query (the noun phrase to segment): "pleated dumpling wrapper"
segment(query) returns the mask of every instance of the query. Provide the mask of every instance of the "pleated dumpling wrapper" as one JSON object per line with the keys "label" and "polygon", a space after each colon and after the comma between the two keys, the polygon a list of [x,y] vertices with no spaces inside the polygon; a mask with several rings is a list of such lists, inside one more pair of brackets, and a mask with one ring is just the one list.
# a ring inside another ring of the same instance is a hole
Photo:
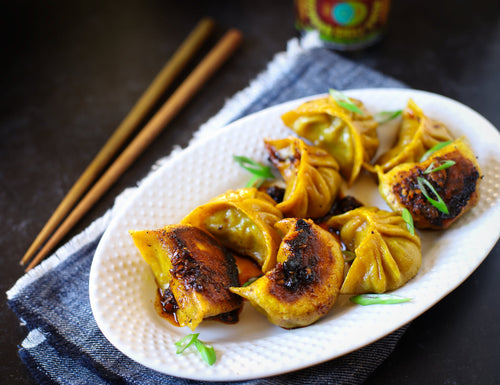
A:
{"label": "pleated dumpling wrapper", "polygon": [[230,190],[193,210],[180,223],[198,227],[210,233],[226,247],[238,254],[249,257],[256,261],[264,272],[273,268],[276,262],[276,255],[281,239],[273,225],[283,217],[280,210],[276,207],[276,203],[269,195],[254,188],[244,188],[235,190]]}
{"label": "pleated dumpling wrapper", "polygon": [[253,306],[267,317],[270,322],[284,328],[294,328],[310,325],[327,314],[334,304],[338,296],[343,276],[344,262],[339,242],[334,236],[321,228],[311,220],[286,218],[275,225],[285,234],[278,255],[278,263],[275,268],[245,287],[232,287],[231,291],[249,300]]}
{"label": "pleated dumpling wrapper", "polygon": [[416,227],[423,229],[446,229],[459,218],[477,204],[480,194],[479,188],[482,177],[482,173],[474,153],[465,137],[461,137],[452,142],[442,142],[445,146],[433,153],[424,161],[417,163],[406,163],[396,166],[385,174],[378,168],[379,188],[380,194],[394,211],[400,213],[407,208],[411,214]]}
{"label": "pleated dumpling wrapper", "polygon": [[390,150],[377,159],[376,164],[385,172],[400,164],[408,162],[418,162],[424,153],[440,142],[452,140],[452,136],[445,125],[437,121],[426,116],[421,108],[410,98],[403,112],[401,125],[399,129],[396,143]]}
{"label": "pleated dumpling wrapper", "polygon": [[338,171],[339,167],[334,158],[326,151],[316,146],[309,146],[301,139],[294,137],[290,137],[283,139],[265,139],[264,141],[272,163],[279,171],[283,177],[286,186],[283,201],[276,206],[286,217],[307,218],[317,218],[326,214],[333,204],[342,184],[342,179]]}
{"label": "pleated dumpling wrapper", "polygon": [[379,145],[376,129],[378,124],[364,107],[362,102],[353,98],[349,99],[351,103],[357,106],[362,113],[351,111],[341,106],[331,95],[327,97],[304,103],[295,109],[282,115],[283,122],[300,136],[305,138],[315,145],[327,150],[339,163],[340,173],[350,186],[356,180],[364,163],[369,164]]}
{"label": "pleated dumpling wrapper", "polygon": [[421,241],[417,234],[412,235],[408,228],[406,223],[400,215],[373,207],[362,207],[331,218],[321,226],[332,232],[339,233],[342,242],[348,251],[356,253],[348,270],[341,289],[342,294],[382,293],[399,288],[416,275],[421,265]]}
{"label": "pleated dumpling wrapper", "polygon": [[206,318],[221,316],[241,307],[242,301],[238,296],[229,291],[229,287],[238,284],[238,271],[232,254],[226,251],[219,242],[210,235],[195,227],[182,225],[170,225],[158,230],[152,230],[130,231],[133,241],[144,259],[151,267],[163,298],[170,298],[168,312],[173,313],[180,327],[187,326],[193,330]]}

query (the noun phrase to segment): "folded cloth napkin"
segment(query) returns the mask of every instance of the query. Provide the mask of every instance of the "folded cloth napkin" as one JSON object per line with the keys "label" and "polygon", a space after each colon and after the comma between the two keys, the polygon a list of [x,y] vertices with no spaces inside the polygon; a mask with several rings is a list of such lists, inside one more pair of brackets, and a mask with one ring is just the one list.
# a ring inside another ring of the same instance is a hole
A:
{"label": "folded cloth napkin", "polygon": [[[93,317],[89,303],[88,286],[90,267],[99,240],[116,210],[131,192],[129,188],[117,198],[114,208],[73,239],[35,269],[23,276],[7,294],[9,305],[29,331],[19,350],[21,359],[40,383],[69,384],[196,384],[201,382],[172,377],[149,369],[133,361],[112,346],[101,333]],[[301,97],[327,92],[327,88],[341,89],[373,87],[405,87],[401,83],[320,47],[308,47],[306,41],[291,40],[286,51],[276,55],[265,71],[261,74],[245,89],[226,102],[222,110],[199,129],[193,138],[193,142],[213,133],[228,123],[251,113],[276,104]],[[333,383],[338,384],[361,384],[391,352],[404,331],[403,328],[370,345],[340,358],[302,370],[270,378],[241,382],[245,384]],[[168,162],[175,153],[162,160]]]}

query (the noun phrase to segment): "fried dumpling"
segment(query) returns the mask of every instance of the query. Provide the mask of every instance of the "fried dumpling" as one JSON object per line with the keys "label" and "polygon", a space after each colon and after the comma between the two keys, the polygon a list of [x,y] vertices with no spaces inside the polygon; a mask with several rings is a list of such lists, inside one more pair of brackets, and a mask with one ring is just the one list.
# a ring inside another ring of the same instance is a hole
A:
{"label": "fried dumpling", "polygon": [[322,226],[332,232],[339,232],[341,241],[349,252],[355,252],[355,257],[348,270],[341,289],[341,294],[381,293],[399,288],[416,275],[421,265],[421,242],[418,235],[412,235],[408,229],[406,223],[400,215],[373,207],[361,207],[329,219]]}
{"label": "fried dumpling", "polygon": [[[385,174],[379,170],[379,190],[381,195],[395,212],[401,213],[403,208],[407,208],[411,213],[416,227],[423,229],[446,229],[454,222],[477,203],[479,199],[479,186],[482,176],[480,168],[476,158],[465,138],[461,137],[435,152],[425,161],[418,163],[407,163],[397,166]],[[424,195],[422,187],[425,191],[429,198]]]}
{"label": "fried dumpling", "polygon": [[187,326],[193,330],[206,318],[220,316],[239,308],[242,303],[240,298],[228,289],[238,283],[238,271],[232,254],[226,251],[214,237],[195,227],[182,225],[170,225],[158,230],[129,231],[136,246],[145,260],[151,267],[161,292],[168,291],[173,297],[170,311],[174,313],[179,326]]}
{"label": "fried dumpling", "polygon": [[295,109],[282,115],[283,122],[300,136],[305,138],[315,145],[327,150],[339,163],[340,173],[350,186],[360,173],[363,163],[369,163],[378,148],[379,142],[376,131],[378,125],[371,115],[367,112],[361,101],[351,98],[350,101],[360,109],[363,113],[351,111],[340,106],[333,97],[329,97],[315,100],[304,103]]}
{"label": "fried dumpling", "polygon": [[286,187],[283,199],[276,207],[287,217],[306,218],[316,218],[325,215],[333,204],[343,180],[338,171],[338,165],[334,158],[324,150],[318,147],[307,145],[303,140],[293,137],[288,138],[274,140],[268,139],[264,140],[272,163],[279,171],[285,181]]}
{"label": "fried dumpling", "polygon": [[198,227],[210,233],[226,247],[241,255],[248,256],[257,262],[264,272],[274,267],[276,260],[276,255],[281,239],[274,227],[275,223],[283,217],[281,211],[276,207],[276,203],[269,195],[254,188],[243,188],[236,190],[230,190],[223,194],[196,208],[183,219],[181,223]]}
{"label": "fried dumpling", "polygon": [[397,141],[395,145],[387,152],[377,159],[376,163],[385,172],[400,164],[408,162],[418,162],[425,152],[434,147],[437,143],[447,141],[453,139],[445,125],[426,116],[422,110],[414,101],[410,99],[407,104],[402,116],[402,123],[399,129]]}
{"label": "fried dumpling", "polygon": [[246,287],[231,287],[231,291],[249,300],[256,309],[266,315],[270,322],[284,328],[295,328],[309,325],[326,315],[336,301],[342,283],[344,263],[340,245],[335,237],[315,224],[311,220],[286,218],[275,225],[285,234],[278,255],[278,263],[276,267]]}

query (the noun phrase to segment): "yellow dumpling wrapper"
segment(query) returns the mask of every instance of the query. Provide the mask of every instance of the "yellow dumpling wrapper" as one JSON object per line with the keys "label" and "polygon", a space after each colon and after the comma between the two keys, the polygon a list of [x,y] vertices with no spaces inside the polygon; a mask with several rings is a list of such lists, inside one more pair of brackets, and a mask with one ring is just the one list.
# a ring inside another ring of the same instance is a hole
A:
{"label": "yellow dumpling wrapper", "polygon": [[332,96],[315,100],[304,103],[295,109],[286,113],[282,117],[284,124],[316,146],[323,148],[335,158],[339,165],[341,174],[351,186],[359,174],[364,163],[369,164],[379,145],[379,141],[376,131],[378,124],[366,110],[361,101],[350,97],[350,101],[363,111],[363,114],[347,110],[339,105]]}
{"label": "yellow dumpling wrapper", "polygon": [[398,137],[394,146],[387,152],[377,159],[376,164],[385,172],[400,164],[410,162],[418,162],[424,153],[440,142],[452,140],[452,136],[444,124],[426,116],[421,108],[410,98],[403,112],[401,125],[398,132]]}
{"label": "yellow dumpling wrapper", "polygon": [[407,224],[400,215],[373,207],[362,207],[331,218],[321,226],[333,232],[339,232],[341,241],[349,251],[354,252],[355,256],[344,280],[341,290],[341,294],[382,293],[399,288],[416,275],[421,265],[421,241],[417,234],[412,235],[408,229]]}
{"label": "yellow dumpling wrapper", "polygon": [[191,211],[180,223],[198,227],[210,233],[226,247],[241,255],[248,256],[257,262],[264,272],[273,268],[276,262],[276,255],[281,239],[274,227],[275,223],[284,216],[276,206],[276,203],[269,195],[254,188],[243,188],[236,190],[230,190]]}
{"label": "yellow dumpling wrapper", "polygon": [[317,218],[323,216],[328,212],[336,198],[343,181],[338,171],[339,167],[337,162],[327,151],[316,146],[309,146],[303,140],[293,137],[283,139],[265,139],[265,145],[268,151],[271,161],[283,177],[286,185],[284,199],[276,206],[286,217],[307,218]]}
{"label": "yellow dumpling wrapper", "polygon": [[246,287],[231,287],[231,291],[249,300],[256,309],[265,315],[271,323],[286,328],[294,328],[310,325],[327,314],[334,304],[338,296],[343,276],[344,262],[339,242],[333,235],[319,227],[311,220],[288,218],[275,224],[285,236],[279,250],[277,266]]}

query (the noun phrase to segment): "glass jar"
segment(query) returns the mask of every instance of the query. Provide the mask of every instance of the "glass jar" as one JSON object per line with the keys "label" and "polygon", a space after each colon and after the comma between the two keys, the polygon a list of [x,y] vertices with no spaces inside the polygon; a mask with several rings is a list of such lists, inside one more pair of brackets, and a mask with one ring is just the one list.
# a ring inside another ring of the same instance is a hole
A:
{"label": "glass jar", "polygon": [[304,33],[311,30],[317,31],[322,43],[328,47],[344,51],[358,50],[373,45],[381,39],[385,31],[388,19],[390,7],[390,0],[355,0],[349,1],[327,0],[294,0],[296,29]]}

